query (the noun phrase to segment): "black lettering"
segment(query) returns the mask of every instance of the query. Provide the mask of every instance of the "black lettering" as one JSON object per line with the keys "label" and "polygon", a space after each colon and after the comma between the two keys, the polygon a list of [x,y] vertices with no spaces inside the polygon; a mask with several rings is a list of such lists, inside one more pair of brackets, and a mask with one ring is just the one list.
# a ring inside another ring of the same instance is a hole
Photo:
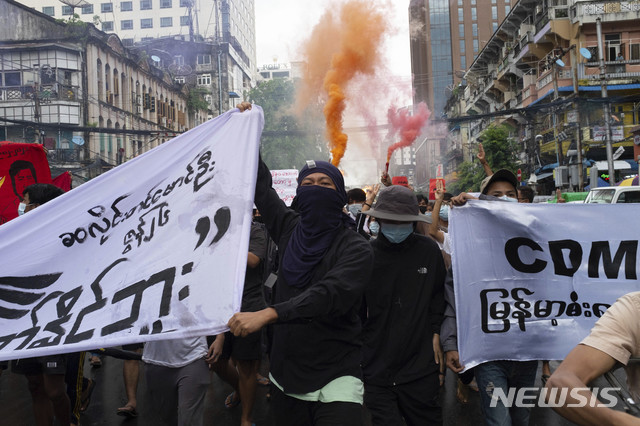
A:
{"label": "black lettering", "polygon": [[535,242],[527,238],[521,237],[516,237],[507,241],[505,245],[505,255],[510,265],[519,272],[530,273],[539,273],[546,267],[547,262],[537,258],[532,264],[524,264],[520,258],[518,251],[520,247],[525,246],[536,251],[543,251],[541,246]]}
{"label": "black lettering", "polygon": [[[583,252],[582,248],[578,242],[571,240],[560,240],[558,241],[553,241],[549,242],[550,255],[554,266],[554,271],[556,275],[572,277],[579,268],[582,260],[582,256]],[[569,255],[570,267],[566,266],[563,254],[563,250],[569,250]]]}
{"label": "black lettering", "polygon": [[625,278],[629,280],[633,280],[637,279],[636,266],[636,262],[638,241],[631,240],[629,241],[621,241],[620,245],[612,262],[609,241],[601,241],[593,242],[588,263],[588,276],[591,278],[599,278],[599,272],[600,258],[602,258],[604,272],[607,278],[612,279],[617,279],[622,262],[623,256],[625,259]]}

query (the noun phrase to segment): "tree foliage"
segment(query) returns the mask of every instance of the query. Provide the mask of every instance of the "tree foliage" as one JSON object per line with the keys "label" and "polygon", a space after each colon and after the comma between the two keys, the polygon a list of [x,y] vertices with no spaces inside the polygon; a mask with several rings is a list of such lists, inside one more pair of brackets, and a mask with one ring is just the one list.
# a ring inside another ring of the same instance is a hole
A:
{"label": "tree foliage", "polygon": [[326,143],[323,137],[323,118],[319,105],[310,106],[301,117],[292,113],[295,102],[295,85],[293,81],[282,79],[275,79],[261,83],[249,92],[246,98],[252,102],[262,107],[264,112],[265,124],[261,142],[261,154],[264,161],[271,170],[296,168],[300,169],[304,164],[306,160],[328,160],[329,155]]}
{"label": "tree foliage", "polygon": [[[481,135],[482,143],[485,153],[486,159],[491,168],[494,172],[500,169],[507,169],[513,172],[517,170],[520,162],[517,156],[518,148],[515,141],[509,137],[509,129],[504,126],[492,126],[485,130]],[[453,193],[464,192],[478,192],[482,181],[486,176],[482,166],[478,161],[471,162],[465,161],[458,167],[457,174],[457,181],[449,187]]]}

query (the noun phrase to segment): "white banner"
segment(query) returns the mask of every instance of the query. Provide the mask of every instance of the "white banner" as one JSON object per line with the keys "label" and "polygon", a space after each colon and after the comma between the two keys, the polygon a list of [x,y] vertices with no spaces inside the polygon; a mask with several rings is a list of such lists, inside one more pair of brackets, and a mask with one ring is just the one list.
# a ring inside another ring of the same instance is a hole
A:
{"label": "white banner", "polygon": [[253,110],[241,113],[236,109],[204,124],[120,166],[0,227],[0,246],[3,253],[0,270],[0,360],[77,351],[144,341],[216,334],[226,329],[226,322],[240,307],[245,270],[257,166],[259,140],[263,125],[262,109],[254,105]]}
{"label": "white banner", "polygon": [[284,201],[287,206],[290,206],[296,194],[297,184],[297,179],[299,171],[295,169],[286,169],[282,170],[271,170],[272,180],[272,184],[280,199]]}
{"label": "white banner", "polygon": [[640,290],[638,276],[638,228],[631,223],[640,214],[640,204],[601,205],[591,204],[570,204],[562,205],[509,203],[505,202],[473,201],[464,206],[452,209],[450,227],[452,243],[452,256],[458,332],[458,347],[462,363],[468,368],[490,360],[518,360],[563,359],[572,348],[587,336],[594,323],[617,298],[627,293]]}

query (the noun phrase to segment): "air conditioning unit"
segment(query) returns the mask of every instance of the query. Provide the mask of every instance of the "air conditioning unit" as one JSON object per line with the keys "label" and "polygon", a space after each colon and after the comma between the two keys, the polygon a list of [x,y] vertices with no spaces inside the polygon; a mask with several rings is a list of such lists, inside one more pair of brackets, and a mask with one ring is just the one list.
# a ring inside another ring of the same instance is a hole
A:
{"label": "air conditioning unit", "polygon": [[566,166],[559,166],[561,167],[557,167],[554,171],[555,175],[555,186],[557,187],[561,187],[568,186],[569,184],[569,168]]}
{"label": "air conditioning unit", "polygon": [[167,125],[167,118],[163,116],[161,119],[162,126],[166,127]]}
{"label": "air conditioning unit", "polygon": [[142,98],[140,95],[137,95],[137,103],[136,101],[137,105],[138,105],[142,107],[143,103]]}
{"label": "air conditioning unit", "polygon": [[142,105],[137,105],[136,111],[138,115],[141,115],[143,113],[143,109]]}

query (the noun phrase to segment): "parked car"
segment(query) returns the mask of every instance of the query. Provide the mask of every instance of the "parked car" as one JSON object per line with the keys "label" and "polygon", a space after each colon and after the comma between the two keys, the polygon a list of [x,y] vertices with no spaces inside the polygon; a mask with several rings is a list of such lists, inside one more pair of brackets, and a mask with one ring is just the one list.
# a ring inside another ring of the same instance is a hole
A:
{"label": "parked car", "polygon": [[640,203],[640,186],[618,186],[616,187],[600,187],[591,189],[584,203],[612,204],[613,203]]}

